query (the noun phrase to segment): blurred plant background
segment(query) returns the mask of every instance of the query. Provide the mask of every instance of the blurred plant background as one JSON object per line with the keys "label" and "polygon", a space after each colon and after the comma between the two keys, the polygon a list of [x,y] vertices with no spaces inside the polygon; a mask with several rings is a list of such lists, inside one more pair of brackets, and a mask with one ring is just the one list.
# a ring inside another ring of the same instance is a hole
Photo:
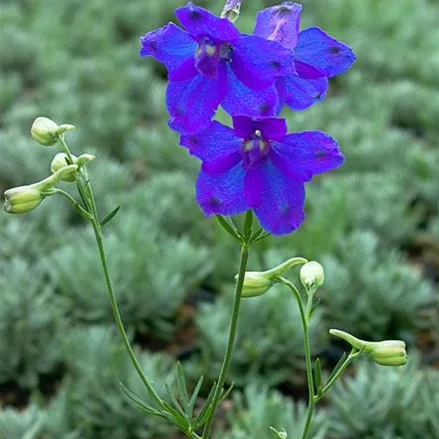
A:
{"label": "blurred plant background", "polygon": [[[411,365],[396,371],[361,363],[353,367],[320,410],[313,427],[313,439],[437,439],[439,435],[439,327],[438,320],[439,236],[439,6],[438,0],[303,0],[303,27],[317,25],[354,48],[359,58],[351,72],[332,81],[327,100],[304,113],[285,113],[291,130],[321,129],[338,139],[347,161],[340,171],[317,179],[307,187],[307,222],[289,238],[269,239],[255,246],[249,269],[268,268],[294,255],[322,261],[327,275],[313,333],[313,352],[321,358],[328,372],[344,349],[325,335],[332,326],[371,340],[401,338],[408,342]],[[106,227],[106,241],[122,314],[145,369],[161,393],[177,358],[182,361],[186,374],[194,379],[201,373],[210,379],[216,376],[224,350],[238,249],[213,220],[205,221],[194,199],[194,182],[199,163],[178,146],[177,136],[168,129],[164,104],[165,70],[152,60],[139,59],[139,36],[174,19],[173,10],[185,0],[148,1],[132,0],[0,0],[0,190],[45,178],[53,152],[34,143],[28,131],[34,118],[43,115],[78,128],[68,139],[73,152],[89,152],[99,157],[89,168],[102,215],[119,204],[122,212]],[[0,213],[0,439],[140,439],[181,438],[160,421],[145,417],[129,404],[119,388],[119,380],[132,389],[140,386],[117,337],[91,231],[63,199],[49,199],[36,211],[21,218]],[[270,438],[269,426],[285,430],[295,439],[303,422],[305,389],[300,325],[294,303],[279,289],[264,298],[244,301],[236,349],[229,379],[237,384],[232,399],[223,406],[218,422],[218,439]],[[276,3],[268,0],[245,0],[238,27],[251,33],[256,10]],[[219,14],[223,0],[201,0],[196,3]]]}

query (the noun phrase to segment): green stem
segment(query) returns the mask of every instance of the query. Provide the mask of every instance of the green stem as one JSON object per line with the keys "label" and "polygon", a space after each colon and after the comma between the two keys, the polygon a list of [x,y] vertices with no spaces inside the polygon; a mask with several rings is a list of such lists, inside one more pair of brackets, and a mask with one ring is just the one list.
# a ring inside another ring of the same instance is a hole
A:
{"label": "green stem", "polygon": [[308,387],[308,404],[307,415],[304,430],[301,438],[306,439],[308,436],[312,418],[313,417],[316,401],[314,394],[314,379],[313,375],[310,343],[309,330],[309,316],[312,303],[312,298],[310,301],[308,296],[307,310],[305,311],[300,293],[293,283],[284,278],[279,278],[278,280],[289,288],[292,292],[298,304],[300,314],[303,327],[304,337],[304,347],[306,364],[306,368]]}
{"label": "green stem", "polygon": [[202,439],[209,439],[215,414],[225,381],[232,355],[236,333],[243,288],[245,274],[247,266],[249,253],[249,248],[248,241],[242,245],[240,266],[236,288],[232,314],[230,326],[228,342],[225,355],[219,377],[217,383],[212,401],[212,409],[211,411],[203,432]]}
{"label": "green stem", "polygon": [[322,399],[323,397],[327,392],[344,372],[349,365],[353,360],[354,359],[362,354],[362,352],[354,348],[353,347],[351,352],[345,361],[342,365],[325,386],[322,390],[322,394],[321,395],[317,400],[318,401]]}
{"label": "green stem", "polygon": [[[82,167],[78,173],[77,185],[78,191],[87,209],[87,213],[90,217],[88,218],[92,224],[97,244],[106,284],[115,320],[124,344],[133,365],[152,398],[159,408],[164,408],[163,402],[152,386],[144,373],[132,347],[123,324],[114,290],[112,281],[109,270],[108,261],[105,250],[103,239],[103,234],[101,225],[92,188],[89,181],[85,167]],[[57,139],[59,144],[66,154],[70,162],[73,163],[73,157],[69,148],[63,137],[62,135]],[[76,200],[63,190],[57,189],[58,192],[66,197],[78,208],[83,209],[76,201]]]}
{"label": "green stem", "polygon": [[163,409],[163,404],[161,399],[154,389],[144,373],[131,345],[123,324],[113,286],[111,277],[109,271],[108,261],[104,246],[103,235],[99,219],[97,215],[97,210],[95,201],[90,186],[88,186],[89,198],[92,210],[93,217],[91,221],[93,226],[98,248],[105,279],[115,320],[119,331],[126,349],[130,357],[132,363],[151,396],[159,407]]}

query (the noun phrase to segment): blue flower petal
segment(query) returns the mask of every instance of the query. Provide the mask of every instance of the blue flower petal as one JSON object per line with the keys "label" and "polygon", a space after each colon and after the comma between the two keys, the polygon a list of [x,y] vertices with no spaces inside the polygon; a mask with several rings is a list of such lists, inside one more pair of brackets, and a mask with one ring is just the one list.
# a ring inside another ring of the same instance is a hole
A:
{"label": "blue flower petal", "polygon": [[333,38],[317,27],[311,27],[299,33],[298,43],[295,50],[295,59],[302,63],[313,67],[319,71],[323,72],[326,77],[331,77],[342,74],[350,68],[355,61],[356,57],[351,48],[345,44],[340,42]]}
{"label": "blue flower petal", "polygon": [[262,117],[269,117],[275,115],[278,103],[278,98],[277,91],[273,85],[262,90],[255,91],[247,87],[239,81],[229,64],[227,70],[228,82],[226,95],[221,105],[225,111],[231,115],[244,115],[257,118]]}
{"label": "blue flower petal", "polygon": [[186,67],[190,68],[190,60],[193,59],[198,46],[196,42],[184,31],[171,22],[163,27],[151,32],[147,33],[141,40],[142,47],[140,53],[143,58],[149,56],[153,57],[166,66],[168,71],[171,76],[179,70]]}
{"label": "blue flower petal", "polygon": [[285,3],[267,8],[261,11],[257,14],[256,23],[254,34],[268,40],[277,41],[285,47],[293,50],[297,44],[300,24],[300,19],[302,8],[300,4],[289,2],[285,2]]}
{"label": "blue flower petal", "polygon": [[249,207],[244,195],[244,186],[245,172],[241,161],[230,169],[220,173],[211,174],[207,172],[202,168],[198,177],[196,185],[197,201],[203,210],[206,216],[219,215],[235,215],[246,211]]}
{"label": "blue flower petal", "polygon": [[295,73],[294,64],[293,52],[274,41],[269,41],[257,36],[242,36],[234,43],[231,66],[238,79],[246,86],[256,90],[263,89],[273,84],[275,78]]}
{"label": "blue flower petal", "polygon": [[227,78],[224,69],[220,67],[217,80],[210,79],[200,74],[186,81],[169,81],[166,94],[167,107],[170,115],[169,124],[170,128],[182,134],[188,134],[197,132],[205,129],[210,123],[227,90]]}
{"label": "blue flower petal", "polygon": [[271,118],[253,119],[243,116],[233,116],[233,128],[236,135],[243,139],[252,139],[257,129],[261,132],[262,139],[281,141],[286,137],[288,128],[287,125],[286,120],[281,118]]}
{"label": "blue flower petal", "polygon": [[179,8],[175,11],[176,16],[187,31],[192,35],[196,37],[209,36],[216,40],[227,41],[232,41],[238,38],[240,34],[236,27],[227,19],[220,18],[206,10],[189,3],[187,6]]}
{"label": "blue flower petal", "polygon": [[308,79],[293,75],[283,78],[279,78],[276,82],[276,86],[279,96],[279,110],[281,110],[284,104],[293,110],[298,111],[302,111],[308,108],[314,104],[324,99],[328,88],[328,79],[325,77],[314,79]]}
{"label": "blue flower petal", "polygon": [[341,166],[344,161],[344,156],[340,151],[337,143],[331,136],[319,131],[310,131],[288,135],[282,142],[272,142],[271,158],[276,167],[290,178],[305,182],[311,180],[313,176],[322,173],[331,171]]}
{"label": "blue flower petal", "polygon": [[288,234],[300,227],[305,218],[304,211],[305,192],[304,185],[301,181],[289,178],[276,168],[269,159],[265,163],[248,171],[245,180],[245,195],[250,207],[253,209],[261,225],[264,229],[274,235],[283,235]]}
{"label": "blue flower petal", "polygon": [[243,141],[237,135],[233,129],[222,124],[214,120],[207,129],[195,134],[181,136],[180,140],[180,144],[188,149],[191,155],[195,156],[205,163],[214,162],[235,153],[240,153],[241,147]]}

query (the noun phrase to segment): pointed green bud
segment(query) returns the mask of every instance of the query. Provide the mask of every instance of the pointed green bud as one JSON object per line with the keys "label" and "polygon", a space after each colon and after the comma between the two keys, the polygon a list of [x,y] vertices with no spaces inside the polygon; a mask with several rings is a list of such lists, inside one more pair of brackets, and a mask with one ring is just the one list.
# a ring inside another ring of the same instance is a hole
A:
{"label": "pointed green bud", "polygon": [[66,132],[75,129],[75,126],[66,124],[59,126],[53,121],[45,117],[38,117],[33,123],[31,130],[31,134],[34,139],[39,143],[44,146],[51,146],[55,145],[57,138]]}
{"label": "pointed green bud", "polygon": [[[56,154],[51,163],[51,167],[50,168],[52,173],[55,173],[61,169],[65,167],[69,166],[69,161],[68,157],[66,153],[59,153],[57,154]],[[71,175],[67,175],[61,178],[61,180],[65,181],[72,182],[76,180],[76,175],[73,173],[69,174]],[[77,162],[77,157],[73,155],[72,154],[73,163],[76,164]]]}
{"label": "pointed green bud", "polygon": [[[296,257],[298,258],[292,258],[270,270],[259,272],[247,272],[245,273],[242,297],[254,297],[259,296],[265,293],[277,282],[276,278],[280,277],[287,270],[293,266],[306,263],[307,259]],[[238,275],[236,275],[234,279],[238,280]]]}
{"label": "pointed green bud", "polygon": [[375,363],[385,366],[402,366],[408,363],[407,362],[406,345],[404,341],[398,340],[387,340],[379,342],[370,342],[359,339],[348,333],[337,329],[331,329],[329,334],[342,339],[358,350],[362,351],[370,356]]}
{"label": "pointed green bud", "polygon": [[322,265],[315,261],[311,261],[302,266],[300,273],[300,278],[303,285],[307,290],[315,290],[319,287],[323,285],[325,277],[324,272]]}

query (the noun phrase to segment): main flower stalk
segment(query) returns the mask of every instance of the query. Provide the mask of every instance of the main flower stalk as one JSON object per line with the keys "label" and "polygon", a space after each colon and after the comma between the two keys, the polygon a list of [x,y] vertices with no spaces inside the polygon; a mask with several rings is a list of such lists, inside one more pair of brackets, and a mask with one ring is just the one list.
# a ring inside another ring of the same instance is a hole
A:
{"label": "main flower stalk", "polygon": [[251,211],[247,211],[246,222],[248,228],[245,234],[245,240],[242,244],[241,253],[241,259],[239,272],[235,292],[232,315],[230,325],[228,341],[226,351],[218,380],[216,386],[212,402],[212,408],[203,432],[202,439],[209,439],[211,433],[213,422],[220,398],[222,393],[228,370],[230,365],[237,328],[241,301],[245,275],[247,267],[250,247],[249,239],[250,240],[253,215]]}

